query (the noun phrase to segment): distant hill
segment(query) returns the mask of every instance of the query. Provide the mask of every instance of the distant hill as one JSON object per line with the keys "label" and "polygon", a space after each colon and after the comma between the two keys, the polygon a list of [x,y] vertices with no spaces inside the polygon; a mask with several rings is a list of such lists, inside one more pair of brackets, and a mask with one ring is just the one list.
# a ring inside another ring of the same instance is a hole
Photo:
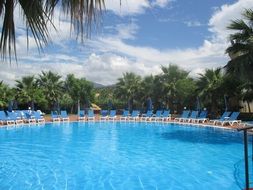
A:
{"label": "distant hill", "polygon": [[111,88],[115,87],[115,84],[111,85],[103,85],[95,82],[91,82],[94,86],[94,88]]}
{"label": "distant hill", "polygon": [[91,83],[93,84],[94,88],[102,88],[106,86],[98,83],[92,82]]}

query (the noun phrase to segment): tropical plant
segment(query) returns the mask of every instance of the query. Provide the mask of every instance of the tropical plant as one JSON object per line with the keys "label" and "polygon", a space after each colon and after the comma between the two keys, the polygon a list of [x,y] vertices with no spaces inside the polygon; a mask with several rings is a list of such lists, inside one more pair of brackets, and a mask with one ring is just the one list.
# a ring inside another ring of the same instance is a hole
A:
{"label": "tropical plant", "polygon": [[249,9],[247,9],[243,12],[242,16],[243,14],[244,19],[240,19],[232,21],[230,25],[227,28],[231,30],[235,31],[235,33],[230,35],[231,46],[226,49],[226,54],[227,52],[230,56],[231,60],[229,61],[225,67],[228,73],[241,80],[252,82],[253,82],[253,10]]}
{"label": "tropical plant", "polygon": [[200,98],[204,105],[203,106],[207,108],[215,115],[217,115],[219,110],[223,107],[224,103],[224,95],[225,93],[223,87],[223,79],[224,81],[223,75],[220,68],[219,70],[219,68],[214,70],[212,69],[207,69],[204,74],[199,74],[200,76],[197,81],[196,86],[197,84],[197,90],[196,90]]}
{"label": "tropical plant", "polygon": [[40,74],[38,80],[37,78],[39,88],[41,88],[47,100],[49,105],[48,105],[51,110],[58,110],[59,108],[59,100],[63,93],[63,81],[59,80],[61,79],[61,76],[57,74],[50,71],[46,72],[42,71],[42,74]]}
{"label": "tropical plant", "polygon": [[0,81],[0,95],[1,93],[0,100],[0,108],[4,108],[7,107],[9,102],[14,99],[14,94],[12,89],[7,85],[2,82],[4,81]]}
{"label": "tropical plant", "polygon": [[[86,108],[90,106],[89,104],[94,100],[93,86],[92,83],[91,83],[84,78],[79,79],[74,76],[73,74],[69,74],[66,79],[65,82],[64,86],[68,94],[69,94],[72,99],[72,101],[76,103],[76,107],[79,111],[81,104],[83,108],[87,107]],[[73,111],[73,107],[72,105],[71,111]]]}
{"label": "tropical plant", "polygon": [[134,103],[136,96],[137,98],[140,90],[141,78],[141,77],[133,73],[128,73],[128,72],[123,74],[123,77],[118,79],[118,83],[116,85],[115,93],[117,97],[122,99],[123,101],[127,101],[128,108],[131,112],[133,109]]}
{"label": "tropical plant", "polygon": [[48,28],[48,25],[53,25],[54,10],[61,4],[61,8],[62,12],[70,17],[71,24],[73,24],[75,31],[82,34],[85,33],[89,34],[93,21],[97,21],[99,16],[102,11],[104,7],[104,0],[61,0],[63,1],[55,0],[32,0],[28,1],[24,0],[2,0],[0,3],[0,14],[3,18],[2,27],[2,32],[0,41],[0,45],[1,55],[5,58],[7,53],[9,53],[10,60],[12,52],[16,53],[15,40],[16,42],[15,18],[14,13],[18,7],[19,8],[22,16],[21,17],[24,21],[26,23],[27,35],[32,34],[39,48],[40,48],[49,41],[50,35]]}
{"label": "tropical plant", "polygon": [[192,82],[193,80],[188,77],[189,73],[176,65],[171,64],[167,67],[163,66],[161,67],[163,74],[158,77],[160,81],[161,86],[160,86],[162,97],[161,97],[165,108],[169,108],[175,111],[176,110],[180,110],[183,108],[182,107],[186,106],[185,102],[181,101],[186,97],[192,95],[192,94],[189,90],[187,85],[183,85],[186,83],[190,83],[189,86],[193,86],[192,87],[194,91],[194,88]]}
{"label": "tropical plant", "polygon": [[31,107],[32,110],[34,110],[35,103],[39,104],[40,105],[44,105],[46,102],[45,97],[41,89],[39,89],[36,83],[35,77],[33,76],[27,76],[25,77],[24,77],[20,80],[16,80],[16,87],[15,89],[17,93],[16,98],[18,101],[18,102],[27,106]]}

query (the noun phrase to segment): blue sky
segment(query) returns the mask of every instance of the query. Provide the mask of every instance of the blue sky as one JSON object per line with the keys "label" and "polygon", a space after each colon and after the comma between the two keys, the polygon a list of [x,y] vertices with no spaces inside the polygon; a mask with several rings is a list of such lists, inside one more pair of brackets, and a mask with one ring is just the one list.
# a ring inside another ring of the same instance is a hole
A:
{"label": "blue sky", "polygon": [[117,82],[117,78],[121,77],[124,72],[134,72],[142,76],[161,73],[161,65],[167,66],[171,63],[175,64],[189,71],[191,76],[196,77],[206,69],[211,68],[221,67],[225,65],[230,58],[224,53],[229,44],[228,40],[228,36],[231,32],[226,29],[226,27],[232,19],[240,18],[244,8],[253,8],[253,0],[149,0],[122,0],[122,4],[120,7],[119,0],[105,0],[107,10],[103,15],[100,26],[96,31],[92,33],[91,38],[87,39],[82,43],[77,39],[75,34],[70,35],[70,24],[69,19],[62,14],[59,9],[56,9],[54,23],[58,29],[56,32],[50,25],[51,37],[52,41],[45,47],[43,53],[38,53],[37,47],[31,35],[29,38],[29,50],[26,49],[26,36],[24,25],[20,17],[19,7],[16,7],[15,14],[15,19],[17,30],[17,43],[18,65],[14,64],[10,65],[6,63],[0,65],[0,79],[9,84],[14,86],[16,80],[27,75],[35,75],[43,71],[50,70],[56,72],[64,77],[69,73],[73,73],[78,77],[84,77],[92,81],[106,85],[112,84]]}

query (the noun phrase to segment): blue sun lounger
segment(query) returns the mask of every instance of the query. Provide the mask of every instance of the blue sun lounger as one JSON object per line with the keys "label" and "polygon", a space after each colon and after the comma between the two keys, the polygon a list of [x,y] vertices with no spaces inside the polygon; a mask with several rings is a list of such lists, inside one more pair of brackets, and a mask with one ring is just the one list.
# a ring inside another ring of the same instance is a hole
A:
{"label": "blue sun lounger", "polygon": [[128,110],[124,110],[122,115],[120,117],[120,121],[126,121],[128,119],[129,115],[129,111]]}
{"label": "blue sun lounger", "polygon": [[167,121],[171,120],[170,110],[164,110],[161,116],[160,117],[156,117],[156,121]]}
{"label": "blue sun lounger", "polygon": [[89,111],[88,109],[88,113],[87,117],[88,121],[95,121],[95,118],[94,111],[90,109]]}
{"label": "blue sun lounger", "polygon": [[51,111],[51,120],[54,122],[60,122],[60,118],[57,112],[58,111]]}
{"label": "blue sun lounger", "polygon": [[16,121],[9,119],[11,118],[7,117],[4,111],[0,111],[0,120],[1,124],[8,124],[6,125],[13,124],[14,126],[15,122]]}
{"label": "blue sun lounger", "polygon": [[9,121],[10,120],[15,122],[15,124],[23,124],[24,123],[23,119],[19,118],[17,115],[17,113],[13,112],[8,112]]}
{"label": "blue sun lounger", "polygon": [[108,119],[108,110],[101,110],[101,114],[100,119],[102,121],[104,121]]}
{"label": "blue sun lounger", "polygon": [[140,118],[141,121],[149,121],[150,119],[153,115],[153,111],[151,110],[149,110],[145,113],[147,114],[142,114],[142,116]]}
{"label": "blue sun lounger", "polygon": [[78,114],[78,118],[76,118],[80,121],[81,120],[85,120],[85,111],[84,110],[80,110]]}
{"label": "blue sun lounger", "polygon": [[197,123],[203,123],[208,121],[207,114],[209,113],[205,110],[204,110],[202,111],[201,111],[198,117],[192,120],[192,122]]}
{"label": "blue sun lounger", "polygon": [[184,110],[181,115],[180,117],[174,119],[175,122],[178,121],[180,122],[185,120],[183,119],[187,119],[189,117],[190,111],[188,110]]}
{"label": "blue sun lounger", "polygon": [[242,123],[240,122],[242,121],[237,119],[240,113],[241,112],[234,112],[230,115],[231,116],[226,119],[222,121],[217,121],[216,124],[221,124],[223,126],[227,124],[229,124],[231,126],[235,125],[233,124],[237,124]]}
{"label": "blue sun lounger", "polygon": [[60,115],[60,119],[63,121],[69,121],[69,117],[66,110],[61,110]]}
{"label": "blue sun lounger", "polygon": [[108,120],[112,120],[115,121],[117,117],[116,114],[116,110],[110,110],[110,113],[108,117]]}
{"label": "blue sun lounger", "polygon": [[210,119],[210,123],[213,123],[215,125],[228,119],[231,113],[232,112],[224,112],[220,118],[219,119],[211,120]]}
{"label": "blue sun lounger", "polygon": [[35,113],[34,111],[34,116],[37,123],[45,123],[45,119],[44,118],[41,114],[40,112],[36,111]]}
{"label": "blue sun lounger", "polygon": [[189,117],[184,119],[183,118],[183,122],[190,122],[188,123],[193,122],[193,119],[196,119],[198,115],[199,112],[197,111],[192,111]]}
{"label": "blue sun lounger", "polygon": [[131,116],[130,115],[128,119],[130,120],[128,121],[137,121],[139,119],[139,115],[140,111],[138,110],[133,110]]}
{"label": "blue sun lounger", "polygon": [[163,110],[157,110],[155,114],[154,114],[152,118],[151,116],[151,121],[157,121],[157,118],[160,118],[162,115]]}

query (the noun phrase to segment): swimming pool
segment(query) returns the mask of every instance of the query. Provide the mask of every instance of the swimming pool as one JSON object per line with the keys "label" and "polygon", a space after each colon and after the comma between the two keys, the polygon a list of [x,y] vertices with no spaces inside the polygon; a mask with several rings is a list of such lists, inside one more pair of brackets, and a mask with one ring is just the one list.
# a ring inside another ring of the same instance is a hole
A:
{"label": "swimming pool", "polygon": [[22,190],[49,189],[68,190],[90,189],[124,189],[128,190],[143,189],[199,190],[207,189],[212,190],[223,189],[230,190],[240,190],[236,176],[237,171],[243,171],[243,164],[237,164],[242,162],[243,152],[242,136],[238,133],[218,129],[189,126],[180,126],[176,124],[142,123],[106,122],[102,123],[97,122],[83,123],[74,122],[61,124],[47,124],[43,126],[0,128],[0,189],[18,189]]}

